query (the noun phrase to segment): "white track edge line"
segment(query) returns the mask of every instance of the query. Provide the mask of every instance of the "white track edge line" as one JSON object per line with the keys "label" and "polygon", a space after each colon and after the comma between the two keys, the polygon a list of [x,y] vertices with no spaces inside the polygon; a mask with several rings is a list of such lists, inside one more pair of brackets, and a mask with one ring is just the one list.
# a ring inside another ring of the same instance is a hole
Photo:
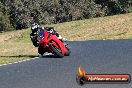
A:
{"label": "white track edge line", "polygon": [[0,64],[0,67],[3,66],[9,65],[16,64],[28,61],[33,60],[38,58],[40,57],[34,57],[36,58],[32,58],[23,60],[16,62],[9,63],[5,64]]}

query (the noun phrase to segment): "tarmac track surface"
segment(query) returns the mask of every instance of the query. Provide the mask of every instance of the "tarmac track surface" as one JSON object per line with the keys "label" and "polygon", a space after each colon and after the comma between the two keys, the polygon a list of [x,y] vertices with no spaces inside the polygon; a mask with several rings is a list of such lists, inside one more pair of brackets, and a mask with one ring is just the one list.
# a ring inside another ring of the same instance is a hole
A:
{"label": "tarmac track surface", "polygon": [[77,69],[80,65],[85,69],[88,74],[116,74],[128,74],[132,75],[132,40],[115,40],[113,41],[109,40],[103,41],[99,40],[97,41],[83,41],[69,42],[71,49],[72,52],[70,56],[62,58],[54,58],[51,56],[44,56],[43,58],[39,58],[32,60],[20,63],[3,66],[0,67],[0,88],[132,88],[132,83],[126,84],[87,84],[83,86],[78,85],[76,81],[76,75]]}

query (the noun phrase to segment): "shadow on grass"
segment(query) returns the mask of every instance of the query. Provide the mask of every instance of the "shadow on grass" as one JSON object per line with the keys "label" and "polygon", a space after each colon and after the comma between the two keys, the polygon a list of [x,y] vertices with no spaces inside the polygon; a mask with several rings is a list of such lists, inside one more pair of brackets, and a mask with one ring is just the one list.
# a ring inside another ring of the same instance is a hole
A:
{"label": "shadow on grass", "polygon": [[51,54],[47,55],[42,55],[44,56],[35,55],[18,55],[6,56],[0,56],[0,58],[33,58],[37,57],[42,58],[59,58],[55,55]]}
{"label": "shadow on grass", "polygon": [[54,55],[45,55],[41,56],[37,55],[17,55],[13,56],[0,56],[1,59],[2,57],[5,58],[33,58],[37,57],[42,58],[58,58]]}
{"label": "shadow on grass", "polygon": [[31,58],[38,57],[38,55],[16,55],[12,56],[0,56],[0,57],[13,58],[13,57],[16,58],[24,57]]}

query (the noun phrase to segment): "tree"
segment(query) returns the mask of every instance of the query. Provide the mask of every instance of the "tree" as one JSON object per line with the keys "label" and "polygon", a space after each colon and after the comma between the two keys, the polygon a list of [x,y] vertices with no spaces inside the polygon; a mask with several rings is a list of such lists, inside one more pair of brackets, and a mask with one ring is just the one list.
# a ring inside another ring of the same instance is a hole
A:
{"label": "tree", "polygon": [[0,32],[9,31],[14,30],[11,24],[10,23],[9,15],[7,14],[4,7],[2,3],[0,1]]}
{"label": "tree", "polygon": [[30,18],[33,18],[36,22],[40,22],[40,21],[45,24],[56,23],[71,21],[75,20],[86,19],[103,16],[112,15],[129,12],[132,11],[132,4],[131,0],[0,0],[0,30],[11,30],[10,28],[14,27],[16,30],[21,29],[28,28],[32,19]]}

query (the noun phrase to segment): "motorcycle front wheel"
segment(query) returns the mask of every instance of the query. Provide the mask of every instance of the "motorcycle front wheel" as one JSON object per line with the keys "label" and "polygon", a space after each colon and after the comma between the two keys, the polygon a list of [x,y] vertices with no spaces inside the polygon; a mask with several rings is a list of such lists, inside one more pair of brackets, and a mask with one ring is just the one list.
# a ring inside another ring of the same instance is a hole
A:
{"label": "motorcycle front wheel", "polygon": [[65,56],[69,56],[71,52],[69,48],[66,46],[65,46],[67,50],[67,53],[66,51]]}
{"label": "motorcycle front wheel", "polygon": [[[54,45],[50,44],[49,46],[57,57],[59,58],[63,58],[64,56],[61,52],[60,48],[56,48]],[[58,47],[59,47],[59,46],[58,45]]]}

